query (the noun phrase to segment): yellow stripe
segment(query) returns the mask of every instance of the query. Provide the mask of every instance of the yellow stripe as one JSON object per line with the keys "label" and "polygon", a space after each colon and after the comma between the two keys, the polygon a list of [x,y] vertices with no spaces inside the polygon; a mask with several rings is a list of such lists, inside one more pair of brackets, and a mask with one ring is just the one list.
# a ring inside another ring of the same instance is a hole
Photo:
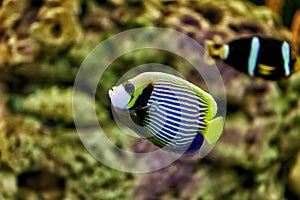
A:
{"label": "yellow stripe", "polygon": [[[200,107],[195,105],[184,102],[179,101],[166,98],[159,97],[158,96],[159,100],[164,100],[175,103],[179,103],[180,105],[181,106],[177,106],[173,104],[169,104],[169,105],[170,105],[176,108],[179,108],[183,107],[185,111],[186,110],[190,111],[195,112],[195,111],[196,110],[200,110]],[[184,107],[184,105],[192,107],[195,107],[195,109],[195,110]],[[154,100],[153,99],[149,100],[149,103],[153,103],[157,101]],[[168,103],[166,102],[159,102],[162,103],[168,104]]]}
{"label": "yellow stripe", "polygon": [[262,69],[269,71],[275,70],[275,67],[271,66],[263,65],[264,64],[259,64],[259,67]]}
{"label": "yellow stripe", "polygon": [[[176,108],[183,111],[183,115],[185,113],[184,110],[191,112],[195,112],[200,113],[199,112],[203,114],[204,113],[209,109],[207,107],[203,108],[197,107],[197,109],[193,110],[190,109],[180,105],[179,106],[177,105],[172,104],[172,102],[168,103],[170,102],[158,102],[158,100],[150,100],[152,101],[148,101],[150,105],[147,106],[153,106],[157,105],[166,106],[173,107],[174,109]],[[180,104],[180,102],[175,102],[178,103]],[[178,112],[177,110],[176,112]]]}
{"label": "yellow stripe", "polygon": [[[159,137],[157,138],[155,137],[156,140],[162,140],[164,142],[163,145],[164,146],[166,145],[175,147],[176,148],[180,146],[184,146],[192,143],[194,139],[197,134],[197,133],[191,137],[175,137],[172,139],[168,139],[171,141],[167,141],[166,137],[162,134],[165,134],[165,132],[161,133],[158,133],[153,127],[149,126],[148,129],[150,129],[153,135],[160,135],[156,137]],[[164,139],[161,139],[159,136],[160,136]]]}
{"label": "yellow stripe", "polygon": [[264,75],[270,75],[272,73],[270,71],[266,71],[261,69],[259,69],[259,74]]}
{"label": "yellow stripe", "polygon": [[[164,132],[165,135],[166,133],[166,135],[171,137],[174,138],[181,138],[177,136],[176,132],[175,132],[172,130],[163,126],[161,129],[163,128],[175,134],[173,135],[175,136],[168,134],[170,133],[165,132],[167,133]],[[154,124],[158,126],[155,127],[159,127],[159,124],[156,122],[152,121],[150,122],[153,126]],[[159,132],[156,133],[159,134]]]}
{"label": "yellow stripe", "polygon": [[[182,138],[181,140],[177,140],[176,143],[176,144],[185,145],[189,143],[191,144],[194,139],[195,135],[196,136],[195,134],[194,137],[186,138]],[[181,141],[185,141],[186,142],[181,142]],[[187,141],[188,140],[190,141]]]}
{"label": "yellow stripe", "polygon": [[[181,114],[183,114],[187,116],[195,118],[196,117],[200,117],[200,115],[204,114],[206,117],[207,111],[208,110],[203,110],[204,113],[200,112],[198,113],[200,114],[195,114],[181,113],[175,110],[173,110],[169,108],[164,107],[163,109],[169,111],[176,113],[181,116]],[[177,117],[179,116],[169,113],[168,113],[168,115],[172,115],[170,116],[180,119],[182,119]],[[195,120],[191,119],[187,119],[185,120],[189,120],[193,122],[197,122],[198,120],[199,119]],[[151,110],[151,109],[155,109],[155,107],[151,107],[150,112]],[[206,119],[204,116],[204,120]],[[154,111],[155,113],[155,110]]]}
{"label": "yellow stripe", "polygon": [[159,144],[159,146],[163,146],[163,147],[167,144],[165,143],[169,143],[169,142],[164,140],[164,139],[154,137],[152,132],[150,131],[152,130],[148,130],[152,136],[147,138],[144,138],[147,140],[155,144]]}
{"label": "yellow stripe", "polygon": [[[204,99],[200,96],[195,93],[195,96],[194,96],[190,94],[188,94],[184,92],[172,92],[174,93],[174,97],[171,95],[159,93],[161,92],[157,89],[156,88],[153,92],[153,93],[164,96],[170,97],[183,98],[181,99],[192,101],[196,103],[194,104],[200,104],[206,106],[207,106],[207,103],[205,99]],[[185,97],[180,97],[176,96],[176,94],[180,94],[188,96],[192,96],[190,97],[194,99],[192,99]],[[169,93],[173,91],[169,91],[167,90],[165,91],[160,91],[163,92],[169,92]]]}
{"label": "yellow stripe", "polygon": [[[165,135],[164,137],[165,132],[161,133],[157,132],[152,126],[147,126],[148,129],[153,135],[153,137],[147,139],[158,143],[165,148],[169,148],[178,149],[178,147],[184,147],[187,145],[191,145],[193,141],[196,134],[191,137],[187,137],[181,138],[183,137],[177,138],[179,137],[175,137],[172,139],[167,139]],[[154,135],[158,135],[155,137]],[[188,149],[188,148],[189,147],[185,148]],[[180,140],[175,140],[178,139]],[[157,137],[159,138],[155,138]]]}
{"label": "yellow stripe", "polygon": [[[157,90],[168,89],[165,91],[172,91],[172,89],[177,90],[182,90],[184,92],[188,92],[189,95],[192,95],[192,94],[195,95],[197,98],[198,96],[198,95],[192,88],[188,87],[182,87],[174,86],[162,85],[157,86],[161,88],[156,88],[158,87],[154,88]],[[173,92],[177,92],[179,91],[175,91]],[[193,93],[191,94],[189,93]]]}
{"label": "yellow stripe", "polygon": [[[154,138],[157,140],[158,139],[163,140],[164,143],[163,146],[167,145],[169,146],[173,146],[175,148],[182,147],[183,145],[183,147],[188,144],[191,145],[192,141],[193,143],[194,138],[198,133],[198,132],[192,135],[188,135],[191,137],[176,137],[176,136],[172,139],[168,139],[171,141],[166,141],[168,140],[164,134],[168,135],[170,135],[165,133],[167,132],[164,132],[160,133],[153,128],[154,127],[149,126],[146,128],[150,129],[153,135],[159,135],[158,138]],[[160,138],[161,136],[163,139]],[[167,129],[166,127],[165,129]]]}
{"label": "yellow stripe", "polygon": [[[189,126],[194,128],[198,128],[201,127],[205,128],[205,126],[206,124],[199,121],[198,120],[197,124],[189,124],[184,126]],[[166,117],[163,119],[161,119],[165,121],[164,122],[168,120],[169,121],[173,122],[174,123],[180,123],[182,122],[177,122],[177,121],[171,119],[167,119]],[[145,117],[146,121],[147,120],[155,119],[159,119],[157,117],[151,116],[151,119],[150,118],[150,117]],[[181,121],[181,119],[184,119],[182,118],[180,118],[180,120]]]}
{"label": "yellow stripe", "polygon": [[[208,106],[207,105],[206,103],[199,102],[189,98],[183,97],[178,97],[175,95],[176,96],[172,96],[168,94],[164,94],[160,93],[155,90],[154,89],[153,94],[156,94],[162,96],[168,97],[172,97],[175,98],[173,97],[179,98],[185,100],[191,101],[198,105],[199,104],[204,106]],[[180,93],[185,95],[187,94],[185,93]],[[158,97],[156,98],[160,98],[162,97]],[[180,94],[179,92],[178,94]]]}
{"label": "yellow stripe", "polygon": [[[195,115],[194,114],[194,118],[195,116],[198,118],[196,119],[190,119],[182,118],[180,112],[179,114],[180,116],[175,115],[170,113],[166,113],[168,114],[168,116],[181,120],[180,121],[183,119],[187,120],[191,122],[195,122],[201,124],[199,125],[203,125],[203,122],[200,121],[200,117],[203,118],[204,121],[206,119],[204,118],[199,115],[200,116]],[[166,110],[168,109],[166,108],[165,108]],[[168,110],[170,110],[169,108]]]}
{"label": "yellow stripe", "polygon": [[258,67],[259,73],[265,75],[270,75],[272,72],[273,71],[275,70],[275,67],[271,66],[263,65],[264,64],[259,64]]}
{"label": "yellow stripe", "polygon": [[[165,146],[167,142],[168,143],[172,142],[172,139],[165,138],[167,137],[165,136],[164,136],[158,133],[155,129],[150,126],[147,127],[148,131],[150,131],[150,134],[152,134],[152,137],[156,139],[154,140],[158,140],[164,143],[159,143],[162,144],[164,146]],[[159,137],[160,136],[162,137]]]}
{"label": "yellow stripe", "polygon": [[[204,98],[202,94],[197,93],[193,88],[186,85],[186,84],[177,82],[162,80],[158,80],[158,84],[156,84],[160,86],[159,87],[168,89],[172,89],[173,88],[179,90],[186,90],[192,93],[202,101],[207,105],[207,102],[205,98]],[[172,86],[164,85],[164,83],[166,84],[170,84],[174,86]],[[182,87],[183,88],[178,88],[178,86]],[[157,89],[156,87],[156,90],[160,90],[162,89]],[[186,93],[182,93],[180,94],[184,94]],[[169,90],[166,91],[170,92]]]}
{"label": "yellow stripe", "polygon": [[[183,131],[192,131],[197,133],[197,132],[199,128],[204,128],[200,126],[194,127],[196,129],[189,129],[183,128],[180,126],[178,127],[168,123],[167,125],[173,128]],[[167,123],[166,122],[166,120],[163,120],[157,117],[151,116],[151,119],[148,119],[150,123],[155,123],[155,124],[159,123],[157,122],[158,121],[161,122],[163,124]],[[179,135],[188,136],[193,136],[194,134],[195,133],[187,134],[188,133],[181,134],[179,131]],[[176,134],[177,136],[177,133],[176,132],[172,130],[172,132]],[[153,121],[150,120],[152,119],[154,120],[155,118],[157,121]]]}
{"label": "yellow stripe", "polygon": [[[164,146],[164,149],[167,145],[172,147],[172,145],[174,149],[175,148],[177,147],[173,139],[169,139],[165,137],[167,136],[164,136],[165,132],[161,133],[157,132],[155,129],[150,126],[148,126],[148,130],[150,131],[153,136],[152,138],[156,140],[155,141],[159,142],[162,145],[160,146]],[[156,137],[154,136],[155,134],[156,136]],[[157,137],[159,138],[156,138]],[[157,141],[158,140],[160,141]]]}

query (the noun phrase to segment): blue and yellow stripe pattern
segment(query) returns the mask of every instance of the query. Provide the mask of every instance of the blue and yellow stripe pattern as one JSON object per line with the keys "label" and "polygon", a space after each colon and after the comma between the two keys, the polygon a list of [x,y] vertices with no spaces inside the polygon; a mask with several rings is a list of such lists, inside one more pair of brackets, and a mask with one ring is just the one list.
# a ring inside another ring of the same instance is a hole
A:
{"label": "blue and yellow stripe pattern", "polygon": [[[200,88],[183,79],[173,75],[160,72],[144,72],[116,87],[110,92],[110,96],[114,107],[128,112],[130,118],[135,124],[131,127],[138,135],[164,150],[175,153],[187,155],[193,154],[199,151],[201,153],[205,152],[216,143],[223,131],[224,122],[223,117],[217,115],[217,104],[215,100],[211,95]],[[126,105],[119,105],[121,100],[126,101]]]}
{"label": "blue and yellow stripe pattern", "polygon": [[182,83],[169,80],[159,80],[154,83],[154,88],[147,105],[149,108],[145,117],[144,122],[147,132],[147,139],[158,146],[170,151],[181,153],[194,153],[199,150],[204,140],[202,132],[205,130],[207,125],[206,118],[208,110],[208,105],[206,101],[190,87]]}

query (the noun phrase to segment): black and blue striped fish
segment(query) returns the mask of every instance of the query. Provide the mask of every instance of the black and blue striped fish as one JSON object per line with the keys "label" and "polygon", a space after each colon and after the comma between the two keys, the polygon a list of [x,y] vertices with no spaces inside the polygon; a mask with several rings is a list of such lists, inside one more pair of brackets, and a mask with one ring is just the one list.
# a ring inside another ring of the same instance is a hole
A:
{"label": "black and blue striped fish", "polygon": [[252,77],[261,77],[268,80],[277,80],[288,77],[300,69],[300,62],[299,57],[297,60],[296,52],[293,50],[288,42],[275,39],[271,38],[264,38],[256,36],[248,37],[235,40],[232,41],[227,44],[217,44],[212,41],[206,41],[206,48],[209,54],[214,62],[221,60],[226,63],[230,65],[236,69],[242,72],[246,73]]}
{"label": "black and blue striped fish", "polygon": [[130,116],[134,123],[144,128],[145,132],[138,132],[139,135],[162,149],[181,154],[192,154],[198,152],[206,140],[208,144],[214,144],[219,138],[223,130],[223,117],[214,118],[217,111],[217,105],[212,96],[201,89],[185,80],[173,75],[159,72],[145,72],[125,82],[109,91],[109,95],[111,99],[112,104],[115,109],[128,110]]}

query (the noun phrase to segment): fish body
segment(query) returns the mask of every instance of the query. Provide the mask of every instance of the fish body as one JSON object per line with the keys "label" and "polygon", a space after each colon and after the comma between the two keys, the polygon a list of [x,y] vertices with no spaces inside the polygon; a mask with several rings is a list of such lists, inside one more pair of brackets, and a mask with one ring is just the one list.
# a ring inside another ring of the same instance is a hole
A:
{"label": "fish body", "polygon": [[214,44],[211,40],[206,43],[206,46],[210,55],[214,61],[221,60],[226,63],[238,70],[247,74],[252,77],[261,77],[268,80],[277,80],[288,77],[300,68],[300,61],[296,59],[296,54],[288,42],[275,39],[271,38],[264,38],[256,36],[252,37],[248,37],[235,40],[232,41],[227,44],[219,45]]}
{"label": "fish body", "polygon": [[223,130],[223,117],[215,117],[217,110],[217,105],[212,96],[201,89],[185,80],[173,75],[160,72],[145,72],[125,82],[109,91],[109,95],[114,108],[128,111],[133,122],[139,126],[143,127],[143,131],[136,134],[165,150],[182,154],[192,154],[198,152],[201,148],[205,140],[210,144],[214,144],[219,138]]}

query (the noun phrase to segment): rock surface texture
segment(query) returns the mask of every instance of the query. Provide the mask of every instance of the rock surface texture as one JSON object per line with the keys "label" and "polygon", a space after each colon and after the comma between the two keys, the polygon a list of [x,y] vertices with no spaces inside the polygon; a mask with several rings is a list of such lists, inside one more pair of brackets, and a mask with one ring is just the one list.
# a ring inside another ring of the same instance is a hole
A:
{"label": "rock surface texture", "polygon": [[[197,157],[183,157],[164,169],[151,173],[139,175],[120,172],[106,166],[98,161],[85,149],[78,136],[73,122],[72,107],[72,94],[75,77],[82,61],[97,44],[112,35],[132,28],[154,26],[169,28],[186,34],[203,45],[206,39],[213,39],[224,43],[236,38],[248,35],[269,36],[293,42],[292,34],[289,29],[282,26],[280,18],[265,6],[255,6],[247,1],[237,0],[202,0],[196,1],[180,0],[176,1],[120,0],[92,1],[84,0],[2,0],[0,10],[0,188],[0,199],[30,199],[34,200],[59,199],[96,199],[105,200],[128,199],[146,200],[153,199],[171,200],[222,199],[300,199],[300,73],[297,73],[287,80],[279,82],[271,82],[256,78],[251,78],[222,63],[217,64],[224,82],[227,98],[227,114],[224,133],[210,154],[200,161]],[[144,153],[153,147],[140,139],[128,142],[119,135],[110,112],[110,104],[107,93],[120,77],[132,67],[149,62],[163,63],[173,66],[190,81],[197,85],[202,84],[192,67],[183,66],[182,61],[162,52],[146,50],[131,53],[118,59],[103,75],[103,79],[97,89],[95,104],[96,114],[99,120],[105,123],[103,128],[117,145]],[[93,98],[83,92],[81,98],[93,103]],[[82,116],[83,120],[89,122],[90,116]]]}

